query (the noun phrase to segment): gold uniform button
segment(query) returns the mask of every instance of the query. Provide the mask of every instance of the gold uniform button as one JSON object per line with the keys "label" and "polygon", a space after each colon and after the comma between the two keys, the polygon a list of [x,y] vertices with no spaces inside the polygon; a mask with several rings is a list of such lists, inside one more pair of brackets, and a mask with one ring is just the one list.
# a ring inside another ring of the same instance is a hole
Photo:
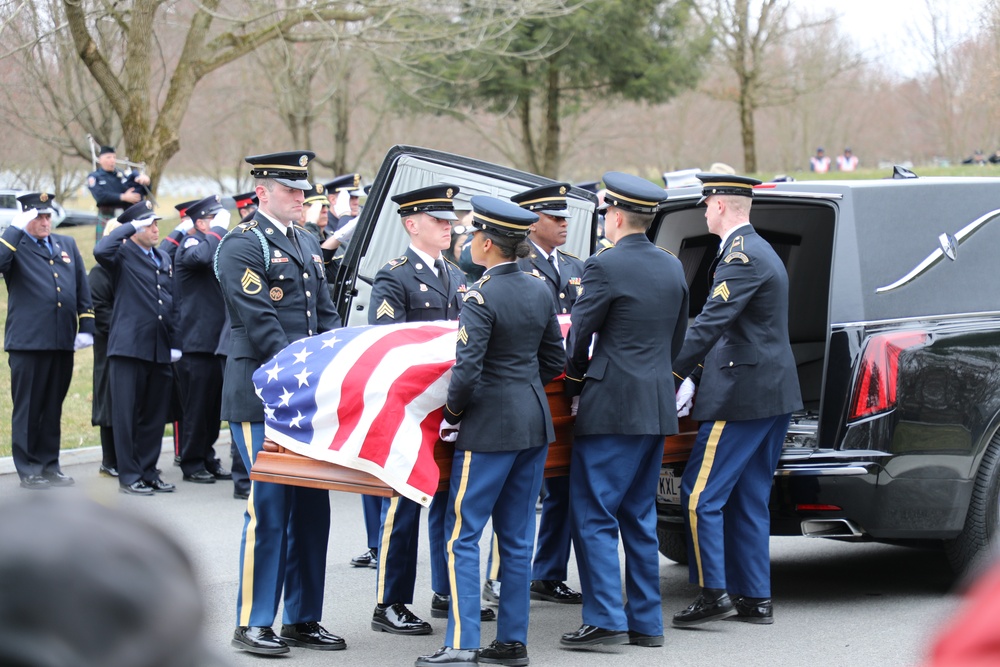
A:
{"label": "gold uniform button", "polygon": [[54,260],[50,259],[50,265],[54,265]]}
{"label": "gold uniform button", "polygon": [[61,302],[57,302],[57,307],[61,307]]}
{"label": "gold uniform button", "polygon": [[731,367],[735,364],[731,361],[729,363],[730,368]]}
{"label": "gold uniform button", "polygon": [[281,274],[280,276],[279,274],[279,279],[281,280],[285,280],[283,279],[285,278],[283,274]]}
{"label": "gold uniform button", "polygon": [[60,275],[56,272],[53,274],[55,278],[58,278],[59,276]]}
{"label": "gold uniform button", "polygon": [[158,304],[162,305],[163,301],[162,303],[162,300],[158,300]]}
{"label": "gold uniform button", "polygon": [[430,306],[429,302],[425,302],[425,307],[429,307]]}
{"label": "gold uniform button", "polygon": [[162,315],[158,315],[158,320],[162,320],[162,318],[163,320]]}
{"label": "gold uniform button", "polygon": [[308,330],[308,335],[313,335],[313,331],[312,330]]}
{"label": "gold uniform button", "polygon": [[57,292],[61,292],[61,287],[57,287]]}
{"label": "gold uniform button", "polygon": [[157,289],[161,289],[161,287],[158,283],[157,285]]}
{"label": "gold uniform button", "polygon": [[309,276],[308,273],[303,273],[303,277],[304,279],[308,279]]}
{"label": "gold uniform button", "polygon": [[306,296],[309,297],[311,297],[311,292],[307,290],[306,292]]}
{"label": "gold uniform button", "polygon": [[560,293],[559,296],[560,299],[564,299],[565,297],[565,293]]}
{"label": "gold uniform button", "polygon": [[311,311],[308,311],[307,309],[306,313],[307,317],[311,317]]}

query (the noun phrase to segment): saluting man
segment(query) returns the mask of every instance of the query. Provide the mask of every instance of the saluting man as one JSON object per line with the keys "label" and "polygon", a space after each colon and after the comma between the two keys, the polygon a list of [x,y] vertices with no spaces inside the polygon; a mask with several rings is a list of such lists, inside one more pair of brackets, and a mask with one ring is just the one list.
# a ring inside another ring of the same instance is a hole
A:
{"label": "saluting man", "polygon": [[701,425],[681,481],[681,501],[688,531],[689,579],[701,587],[701,594],[688,608],[674,615],[673,626],[686,627],[736,615],[743,621],[768,624],[773,622],[769,556],[770,516],[768,506],[773,479],[792,412],[802,408],[798,378],[788,332],[788,275],[782,262],[768,242],[759,236],[749,222],[755,178],[701,173],[708,231],[720,237],[720,250],[711,269],[712,283],[707,302],[690,328],[674,366],[677,375],[686,378],[677,394],[677,408],[682,409],[692,398],[698,380],[698,399],[691,414]]}
{"label": "saluting man", "polygon": [[[614,245],[590,257],[584,265],[583,292],[574,305],[567,345],[566,391],[578,406],[570,471],[570,512],[583,596],[582,622],[580,629],[562,635],[561,644],[573,649],[605,644],[631,644],[652,647],[664,644],[659,577],[655,500],[665,436],[678,432],[672,363],[683,341],[688,318],[688,290],[680,260],[649,241],[646,234],[667,192],[639,177],[612,171],[602,177],[607,189],[604,199],[605,232]],[[628,602],[623,608],[618,543],[619,534],[626,558],[625,580]],[[589,354],[594,333],[597,338]]]}
{"label": "saluting man", "polygon": [[[260,205],[252,220],[240,224],[223,239],[217,253],[218,277],[231,319],[231,338],[223,385],[222,418],[230,422],[231,431],[248,471],[264,444],[264,408],[252,385],[252,373],[292,341],[341,327],[341,321],[328,294],[320,246],[312,235],[296,229],[295,223],[300,219],[305,191],[310,189],[307,168],[315,154],[305,150],[247,157]],[[289,645],[316,650],[344,650],[346,641],[321,627],[330,513],[328,491],[253,481],[244,518],[236,624],[232,646],[261,655],[287,653]],[[271,629],[284,591],[283,622],[279,638]]]}
{"label": "saluting man", "polygon": [[73,485],[73,479],[61,472],[59,461],[62,405],[72,378],[74,351],[93,344],[94,314],[84,263],[73,238],[51,233],[52,195],[47,193],[27,193],[17,198],[22,208],[0,239],[0,268],[9,291],[4,343],[11,371],[12,414],[10,419],[13,460],[23,488],[36,489]]}
{"label": "saluting man", "polygon": [[232,479],[231,473],[223,468],[214,451],[214,443],[219,437],[224,357],[217,355],[216,350],[225,321],[225,304],[219,283],[214,274],[215,251],[228,228],[230,215],[221,205],[219,195],[213,195],[188,206],[187,214],[194,224],[192,233],[185,237],[176,254],[174,284],[174,300],[178,319],[177,330],[182,356],[176,365],[183,415],[180,437],[180,464],[184,481],[203,484]]}
{"label": "saluting man", "polygon": [[175,491],[174,485],[161,479],[157,466],[173,382],[171,364],[181,358],[173,327],[172,267],[168,255],[156,247],[159,240],[158,220],[149,201],[142,201],[128,208],[119,218],[120,226],[104,237],[93,249],[97,262],[111,273],[114,289],[114,302],[107,350],[110,379],[113,429],[119,476],[119,492],[140,495]]}

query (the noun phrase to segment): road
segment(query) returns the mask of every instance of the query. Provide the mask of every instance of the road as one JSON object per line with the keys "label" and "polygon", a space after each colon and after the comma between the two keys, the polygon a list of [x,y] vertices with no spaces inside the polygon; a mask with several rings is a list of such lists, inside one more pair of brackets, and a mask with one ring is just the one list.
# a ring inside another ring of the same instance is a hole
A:
{"label": "road", "polygon": [[[558,636],[581,625],[580,607],[532,601],[529,652],[533,666],[633,666],[637,661],[673,667],[719,664],[822,667],[864,663],[881,666],[918,664],[937,629],[959,604],[943,554],[935,550],[786,537],[772,539],[772,565],[776,623],[769,627],[726,621],[686,630],[667,628],[664,648],[610,647],[599,652],[572,652],[559,647]],[[116,481],[97,477],[97,462],[79,456],[63,470],[77,479],[77,487],[40,492],[21,491],[14,474],[0,474],[0,501],[28,493],[79,493],[142,515],[170,532],[185,546],[195,562],[203,588],[206,611],[205,636],[210,647],[231,665],[295,664],[304,667],[338,665],[412,666],[415,656],[438,649],[447,621],[429,618],[430,583],[426,540],[422,535],[415,612],[433,624],[433,636],[401,637],[371,631],[369,624],[374,603],[375,570],[351,568],[349,558],[365,550],[360,499],[354,494],[331,493],[333,524],[330,540],[323,625],[346,639],[348,650],[329,654],[295,649],[287,656],[270,659],[230,650],[237,585],[237,568],[244,502],[232,498],[232,484],[196,485],[180,481],[180,473],[166,453],[161,460],[165,480],[177,483],[178,492],[142,498],[118,494]],[[696,596],[697,588],[687,582],[687,568],[661,558],[660,582],[667,625],[671,614],[686,606]],[[483,644],[491,642],[494,624],[484,624]],[[579,588],[574,563],[568,583]]]}

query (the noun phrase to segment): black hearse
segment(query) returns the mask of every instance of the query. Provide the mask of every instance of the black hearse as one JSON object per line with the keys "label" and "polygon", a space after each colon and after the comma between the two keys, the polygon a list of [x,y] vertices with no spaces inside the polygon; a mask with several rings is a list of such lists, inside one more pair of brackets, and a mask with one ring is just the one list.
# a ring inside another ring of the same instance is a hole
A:
{"label": "black hearse", "polygon": [[[785,261],[790,281],[790,331],[805,408],[793,418],[775,481],[771,505],[773,534],[898,542],[935,540],[944,545],[956,570],[966,568],[983,553],[1000,526],[1000,299],[994,268],[1000,246],[1000,178],[894,178],[882,180],[826,181],[767,184],[757,188],[750,221]],[[356,232],[339,269],[334,298],[346,324],[366,324],[371,283],[379,267],[404,251],[407,241],[389,196],[412,188],[444,182],[460,185],[460,200],[475,194],[506,196],[549,179],[479,161],[420,148],[398,146],[391,149],[377,175]],[[691,290],[691,318],[697,315],[707,296],[708,269],[719,240],[707,232],[697,187],[674,191],[649,233],[654,242],[681,258]],[[661,550],[676,561],[686,559],[676,488],[695,425],[685,421],[682,435],[668,439],[658,498]],[[590,192],[571,190],[573,219],[566,249],[585,258],[594,246],[595,201]]]}

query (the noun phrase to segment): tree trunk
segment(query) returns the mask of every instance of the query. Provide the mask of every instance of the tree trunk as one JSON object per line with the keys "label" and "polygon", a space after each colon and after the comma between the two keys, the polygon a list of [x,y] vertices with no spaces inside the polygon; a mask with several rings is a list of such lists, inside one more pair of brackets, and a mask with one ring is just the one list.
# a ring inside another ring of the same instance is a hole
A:
{"label": "tree trunk", "polygon": [[555,56],[547,62],[547,84],[545,106],[545,121],[546,119],[544,154],[542,169],[539,174],[554,179],[558,179],[561,162],[561,145],[559,68],[557,60],[558,56]]}
{"label": "tree trunk", "polygon": [[741,132],[744,156],[744,173],[756,173],[757,169],[756,156],[756,146],[754,116],[754,102],[748,86],[742,84],[739,99],[739,105]]}
{"label": "tree trunk", "polygon": [[344,67],[338,85],[338,94],[335,98],[332,106],[334,114],[334,146],[333,169],[335,175],[347,172],[347,155],[350,126],[350,115],[349,100],[350,78],[349,67]]}
{"label": "tree trunk", "polygon": [[[518,166],[523,169],[535,173],[540,173],[540,167],[534,142],[532,126],[531,95],[523,95],[518,98],[516,105],[516,112],[520,125],[520,138],[524,164]],[[521,67],[526,79],[527,77],[527,63],[522,63]]]}

